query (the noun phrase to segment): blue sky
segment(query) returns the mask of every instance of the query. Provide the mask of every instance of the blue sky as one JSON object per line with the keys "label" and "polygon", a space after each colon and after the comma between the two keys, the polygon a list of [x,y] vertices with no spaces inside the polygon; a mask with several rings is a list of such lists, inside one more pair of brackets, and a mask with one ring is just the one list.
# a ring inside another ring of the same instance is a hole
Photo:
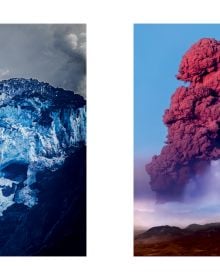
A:
{"label": "blue sky", "polygon": [[169,107],[171,96],[177,87],[183,84],[174,77],[178,71],[179,65],[182,57],[192,44],[204,37],[211,37],[220,40],[220,25],[204,24],[143,24],[136,24],[134,27],[134,119],[134,147],[135,157],[148,157],[159,153],[165,140],[167,130],[162,121],[162,117],[165,109]]}
{"label": "blue sky", "polygon": [[[134,171],[135,201],[134,207],[135,227],[139,228],[144,228],[164,224],[183,226],[193,223],[205,223],[219,220],[219,202],[220,196],[219,185],[220,171],[219,173],[220,160],[213,165],[210,172],[204,175],[204,180],[207,191],[205,195],[201,195],[197,201],[186,198],[184,203],[172,202],[159,205],[155,203],[155,194],[151,189],[149,185],[149,177],[145,171],[144,166],[154,154],[159,154],[166,138],[167,130],[162,121],[162,117],[165,109],[169,107],[171,94],[172,95],[177,87],[185,84],[174,77],[178,72],[179,65],[182,57],[187,50],[196,42],[200,39],[205,37],[214,38],[220,41],[220,25],[201,25],[185,24],[181,25],[173,24],[167,25],[143,24],[134,26],[134,130],[134,150],[135,154]],[[217,164],[217,172],[214,166]],[[187,189],[186,194],[191,191]]]}

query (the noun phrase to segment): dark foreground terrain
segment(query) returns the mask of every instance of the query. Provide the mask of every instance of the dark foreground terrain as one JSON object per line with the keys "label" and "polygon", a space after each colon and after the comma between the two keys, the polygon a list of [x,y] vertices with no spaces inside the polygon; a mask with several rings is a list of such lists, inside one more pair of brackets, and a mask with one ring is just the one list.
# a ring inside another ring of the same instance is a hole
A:
{"label": "dark foreground terrain", "polygon": [[39,191],[39,199],[38,204],[31,208],[29,208],[21,204],[15,204],[8,208],[0,219],[0,256],[86,256],[86,148],[82,147],[66,160],[63,166],[58,170],[54,172],[48,171],[38,175],[36,187]]}
{"label": "dark foreground terrain", "polygon": [[212,223],[203,225],[193,224],[183,229],[176,227],[166,226],[162,226],[154,227],[145,232],[135,236],[134,245],[134,255],[137,256],[220,256],[220,223]]}

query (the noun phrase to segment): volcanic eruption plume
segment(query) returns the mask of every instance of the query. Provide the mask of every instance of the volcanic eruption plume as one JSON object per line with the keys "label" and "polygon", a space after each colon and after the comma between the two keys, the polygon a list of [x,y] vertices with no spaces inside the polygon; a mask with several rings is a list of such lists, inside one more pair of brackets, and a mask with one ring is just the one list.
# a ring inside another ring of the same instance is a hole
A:
{"label": "volcanic eruption plume", "polygon": [[220,159],[220,42],[214,39],[204,38],[195,43],[186,53],[183,57],[179,67],[178,79],[189,83],[187,87],[182,86],[176,89],[175,93],[172,95],[170,108],[166,110],[163,117],[163,121],[168,129],[167,139],[163,148],[159,156],[154,156],[149,164],[146,165],[146,170],[150,176],[151,180],[150,182],[152,190],[156,192],[158,202],[165,202],[169,200],[181,200],[183,196],[185,187],[194,176],[203,174],[210,165],[211,161]]}

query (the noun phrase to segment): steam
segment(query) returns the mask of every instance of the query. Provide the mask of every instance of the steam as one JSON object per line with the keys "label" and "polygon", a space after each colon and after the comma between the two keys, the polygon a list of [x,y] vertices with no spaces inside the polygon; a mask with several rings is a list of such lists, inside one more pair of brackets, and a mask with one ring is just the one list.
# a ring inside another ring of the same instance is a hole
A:
{"label": "steam", "polygon": [[220,198],[220,160],[215,160],[217,161],[211,161],[209,168],[206,171],[203,175],[197,176],[196,176],[190,180],[185,189],[184,196],[184,202],[189,203],[197,203],[204,206],[205,205],[215,205],[219,204]]}
{"label": "steam", "polygon": [[196,176],[190,179],[189,183],[186,185],[182,199],[182,201],[168,201],[162,204],[156,204],[154,198],[148,196],[136,197],[134,207],[135,209],[134,214],[135,228],[143,228],[161,225],[175,225],[180,227],[184,227],[194,223],[202,224],[219,221],[220,205],[219,203],[220,199],[220,159],[215,161],[211,161],[210,166],[201,176]]}

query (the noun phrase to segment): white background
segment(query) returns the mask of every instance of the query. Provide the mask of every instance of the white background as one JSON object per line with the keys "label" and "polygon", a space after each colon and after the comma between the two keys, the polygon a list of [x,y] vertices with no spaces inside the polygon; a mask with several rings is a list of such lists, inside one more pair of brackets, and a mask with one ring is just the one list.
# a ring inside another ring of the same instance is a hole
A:
{"label": "white background", "polygon": [[208,22],[218,23],[220,19],[218,1],[191,1],[164,1],[153,1],[87,0],[70,1],[64,0],[55,2],[51,0],[26,1],[22,0],[12,1],[1,1],[0,9],[1,13],[0,19],[1,23],[87,23],[88,70],[87,74],[88,118],[88,182],[87,186],[88,194],[88,234],[88,258],[0,258],[0,276],[4,279],[80,279],[187,279],[207,279],[218,277],[218,270],[219,258],[133,258],[133,251],[133,23],[170,23],[174,22],[204,23]]}

